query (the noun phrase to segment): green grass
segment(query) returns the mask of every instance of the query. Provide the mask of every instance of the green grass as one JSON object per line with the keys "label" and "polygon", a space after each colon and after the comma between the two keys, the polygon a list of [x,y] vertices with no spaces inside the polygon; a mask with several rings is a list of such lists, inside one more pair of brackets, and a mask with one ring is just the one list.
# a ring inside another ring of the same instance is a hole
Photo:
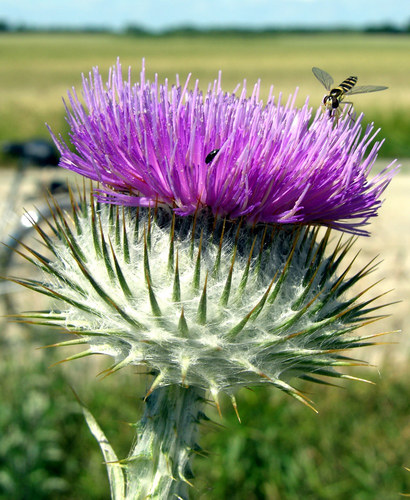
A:
{"label": "green grass", "polygon": [[262,81],[262,95],[266,97],[270,84],[274,84],[276,93],[288,93],[299,87],[299,105],[310,95],[313,106],[320,104],[324,90],[311,74],[311,66],[321,66],[334,76],[336,83],[351,74],[358,74],[360,83],[388,85],[389,91],[355,97],[356,110],[366,112],[366,120],[375,121],[387,143],[382,152],[385,156],[410,157],[410,95],[408,88],[410,36],[357,34],[285,34],[258,36],[234,36],[148,37],[142,38],[104,34],[58,34],[2,33],[0,37],[0,62],[2,70],[0,84],[0,107],[2,114],[0,125],[0,140],[25,139],[35,136],[49,136],[43,123],[47,122],[57,131],[65,131],[64,110],[60,99],[72,85],[79,87],[81,72],[87,72],[97,64],[104,75],[119,56],[124,66],[132,65],[137,79],[142,57],[146,57],[146,65],[150,78],[156,71],[161,79],[168,77],[172,82],[176,72],[183,78],[191,71],[194,79],[199,78],[203,90],[221,68],[223,75],[223,88],[229,91],[246,77],[250,89],[259,77]]}
{"label": "green grass", "polygon": [[[201,445],[211,451],[212,468],[208,468],[206,460],[200,460],[196,469],[204,489],[210,488],[204,498],[211,500],[227,499],[234,500],[297,500],[301,498],[311,500],[395,500],[400,492],[410,491],[410,475],[403,468],[410,460],[408,451],[409,435],[408,414],[409,386],[402,377],[375,380],[377,385],[373,387],[363,384],[345,384],[347,390],[338,390],[334,388],[314,388],[313,397],[319,410],[317,416],[273,391],[263,390],[242,394],[239,406],[242,424],[238,423],[233,412],[228,412],[224,430],[207,434]],[[305,386],[308,391],[313,387]]]}
{"label": "green grass", "polygon": [[[275,389],[242,390],[237,399],[242,421],[241,425],[227,401],[223,401],[223,421],[219,417],[215,409],[207,408],[215,423],[202,424],[200,444],[210,455],[206,458],[196,456],[194,462],[195,479],[192,499],[231,500],[396,500],[401,492],[410,492],[410,475],[402,466],[410,466],[408,404],[410,399],[409,370],[394,374],[388,365],[383,377],[374,376],[375,386],[351,382],[345,384],[346,390],[323,387],[302,386],[314,400],[319,410],[318,415]],[[141,398],[150,382],[128,371],[100,380],[94,378],[98,368],[87,361],[79,361],[49,369],[48,365],[63,353],[48,353],[37,362],[33,361],[29,344],[24,351],[31,356],[31,363],[2,363],[0,373],[4,386],[0,411],[0,499],[24,500],[28,498],[72,500],[77,499],[103,500],[108,498],[108,483],[104,464],[98,445],[89,432],[69,385],[73,385],[99,422],[121,459],[125,456],[134,432],[126,422],[136,421],[140,416],[143,404]]]}

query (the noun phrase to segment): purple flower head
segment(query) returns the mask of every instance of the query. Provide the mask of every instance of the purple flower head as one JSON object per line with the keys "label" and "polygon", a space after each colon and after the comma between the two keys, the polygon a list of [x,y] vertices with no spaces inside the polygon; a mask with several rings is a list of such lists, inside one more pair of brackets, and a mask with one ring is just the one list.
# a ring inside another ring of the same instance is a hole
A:
{"label": "purple flower head", "polygon": [[61,153],[60,165],[102,183],[101,199],[113,203],[132,206],[168,205],[180,216],[193,214],[205,206],[215,215],[232,219],[245,218],[249,223],[302,224],[320,224],[359,234],[366,234],[363,228],[369,217],[375,216],[381,203],[380,196],[390,181],[394,171],[391,165],[371,180],[367,178],[382,143],[376,143],[370,147],[375,135],[371,124],[362,133],[361,116],[355,121],[347,114],[336,124],[318,109],[312,121],[312,110],[307,103],[301,108],[296,108],[292,97],[284,104],[270,94],[266,105],[259,98],[260,84],[255,85],[251,96],[247,97],[245,88],[240,92],[226,93],[221,90],[221,74],[205,93],[199,90],[198,81],[189,89],[189,76],[184,85],[159,84],[156,75],[153,83],[146,80],[143,64],[139,83],[132,85],[130,69],[124,82],[120,62],[111,69],[106,86],[96,67],[88,78],[83,77],[83,106],[74,89],[69,94],[67,117],[71,130],[70,139],[75,148],[74,153],[62,139],[53,136]]}

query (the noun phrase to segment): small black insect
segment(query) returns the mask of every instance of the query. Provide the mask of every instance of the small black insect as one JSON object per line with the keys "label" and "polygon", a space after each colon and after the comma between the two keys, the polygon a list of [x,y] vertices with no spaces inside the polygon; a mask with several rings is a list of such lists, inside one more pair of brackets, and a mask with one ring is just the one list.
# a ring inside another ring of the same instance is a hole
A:
{"label": "small black insect", "polygon": [[221,149],[214,149],[207,155],[205,159],[205,163],[207,164],[211,163],[219,151]]}

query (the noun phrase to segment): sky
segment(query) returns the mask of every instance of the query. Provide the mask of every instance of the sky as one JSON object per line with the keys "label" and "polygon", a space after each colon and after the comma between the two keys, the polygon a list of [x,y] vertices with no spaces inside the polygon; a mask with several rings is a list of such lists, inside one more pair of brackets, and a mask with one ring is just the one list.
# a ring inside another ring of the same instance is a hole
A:
{"label": "sky", "polygon": [[105,27],[116,30],[120,30],[129,25],[136,25],[155,31],[181,26],[190,26],[203,28],[236,27],[258,28],[269,27],[316,27],[329,28],[341,26],[359,28],[371,25],[392,24],[399,27],[403,27],[410,23],[410,0],[404,0],[205,0],[39,0],[0,0],[0,20],[12,25],[25,25],[39,27],[79,27],[84,26]]}

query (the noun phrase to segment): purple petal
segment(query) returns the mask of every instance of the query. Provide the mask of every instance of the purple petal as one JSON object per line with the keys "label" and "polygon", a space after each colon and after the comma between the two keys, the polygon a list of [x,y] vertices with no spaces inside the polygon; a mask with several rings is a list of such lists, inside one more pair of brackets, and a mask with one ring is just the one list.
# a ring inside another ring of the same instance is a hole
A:
{"label": "purple petal", "polygon": [[[193,90],[188,90],[189,77],[183,86],[159,84],[156,76],[153,84],[145,79],[145,69],[143,64],[139,83],[132,84],[130,69],[124,81],[121,66],[118,62],[110,71],[108,82],[105,86],[97,68],[83,79],[82,102],[73,88],[69,95],[69,103],[66,107],[71,141],[76,150],[72,152],[63,139],[52,134],[61,154],[60,166],[72,170],[101,183],[101,200],[111,203],[134,206],[169,205],[180,215],[191,215],[200,207],[208,207],[215,215],[236,218],[244,217],[249,223],[320,224],[357,234],[368,234],[363,228],[376,214],[381,202],[380,197],[397,169],[393,163],[370,181],[368,177],[382,143],[374,142],[373,125],[362,131],[362,115],[354,122],[349,115],[342,116],[337,125],[319,110],[312,120],[312,111],[307,102],[301,109],[294,106],[294,95],[285,105],[271,97],[265,105],[259,98],[259,81],[255,86],[251,97],[246,97],[245,87],[239,95],[224,93],[221,88],[221,74],[205,94],[200,91],[196,81]],[[205,159],[212,150],[219,150],[212,160],[206,164]]]}

